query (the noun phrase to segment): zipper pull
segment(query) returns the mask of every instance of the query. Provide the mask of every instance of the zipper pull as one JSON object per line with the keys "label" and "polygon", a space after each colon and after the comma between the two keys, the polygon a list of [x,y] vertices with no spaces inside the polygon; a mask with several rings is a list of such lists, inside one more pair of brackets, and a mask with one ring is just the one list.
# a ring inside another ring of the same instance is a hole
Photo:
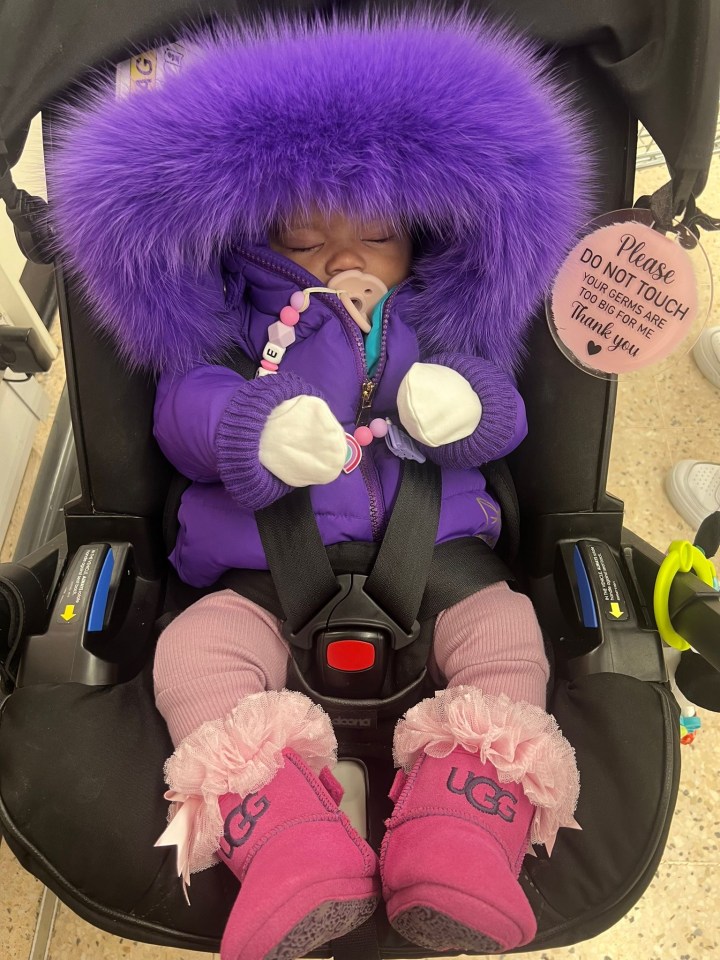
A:
{"label": "zipper pull", "polygon": [[376,384],[371,380],[365,380],[362,385],[361,390],[361,403],[356,420],[356,425],[360,425],[361,421],[366,419],[366,415],[372,404],[372,399]]}
{"label": "zipper pull", "polygon": [[364,410],[368,409],[371,405],[372,401],[372,397],[375,387],[375,383],[371,380],[366,380],[363,382],[361,394],[362,404],[361,409]]}

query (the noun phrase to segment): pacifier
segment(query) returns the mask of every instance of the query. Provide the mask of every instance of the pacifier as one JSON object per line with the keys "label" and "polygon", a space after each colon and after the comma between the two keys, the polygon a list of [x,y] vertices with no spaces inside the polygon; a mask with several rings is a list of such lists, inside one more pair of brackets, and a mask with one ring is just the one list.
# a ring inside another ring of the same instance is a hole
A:
{"label": "pacifier", "polygon": [[364,273],[356,269],[351,269],[338,274],[328,283],[328,288],[336,291],[339,298],[353,319],[364,333],[369,333],[371,329],[370,317],[374,308],[388,291],[386,285],[378,278],[371,274]]}

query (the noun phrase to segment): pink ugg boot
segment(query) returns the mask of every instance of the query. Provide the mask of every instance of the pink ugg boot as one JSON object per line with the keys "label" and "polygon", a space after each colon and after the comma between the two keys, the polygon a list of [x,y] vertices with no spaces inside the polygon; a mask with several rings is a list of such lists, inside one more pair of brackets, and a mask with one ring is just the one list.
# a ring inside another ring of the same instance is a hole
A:
{"label": "pink ugg boot", "polygon": [[297,754],[288,749],[282,752],[285,763],[268,785],[243,799],[229,793],[219,800],[225,832],[219,846],[220,854],[242,885],[227,922],[221,946],[221,960],[291,960],[353,929],[372,914],[380,898],[376,856],[337,807],[343,790],[326,768],[317,778]]}
{"label": "pink ugg boot", "polygon": [[389,921],[408,940],[425,948],[473,953],[504,952],[531,941],[537,932],[534,914],[517,880],[530,841],[544,843],[551,849],[558,826],[578,827],[573,817],[578,791],[578,777],[572,748],[561,735],[553,718],[536,706],[513,703],[504,697],[492,698],[471,687],[456,687],[442,692],[411,709],[395,731],[395,757],[408,774],[400,770],[390,794],[396,805],[388,824],[381,855],[381,874]]}
{"label": "pink ugg boot", "polygon": [[183,741],[165,767],[170,790],[166,797],[181,805],[161,841],[179,845],[179,871],[189,882],[189,874],[222,859],[242,883],[227,922],[221,946],[221,960],[292,960],[356,927],[372,914],[380,898],[377,857],[338,808],[343,790],[325,766],[334,760],[335,740],[328,716],[301,694],[283,691],[249,696],[224,720],[205,724]]}

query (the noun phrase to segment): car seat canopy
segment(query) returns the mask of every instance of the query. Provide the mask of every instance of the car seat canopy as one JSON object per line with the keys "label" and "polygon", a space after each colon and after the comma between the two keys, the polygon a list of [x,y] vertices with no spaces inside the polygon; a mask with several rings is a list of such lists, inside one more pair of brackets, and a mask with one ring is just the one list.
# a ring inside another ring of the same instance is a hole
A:
{"label": "car seat canopy", "polygon": [[189,66],[148,95],[116,100],[114,86],[92,91],[88,105],[69,109],[60,146],[49,163],[56,227],[65,261],[79,276],[101,319],[131,365],[180,370],[220,354],[233,340],[235,320],[225,309],[218,270],[224,252],[237,244],[265,242],[269,225],[317,206],[322,212],[339,211],[360,219],[382,217],[417,228],[430,239],[416,266],[418,300],[414,323],[427,350],[451,349],[485,356],[509,370],[517,369],[527,320],[588,213],[587,135],[535,46],[480,17],[425,13],[352,20],[283,21],[252,27],[222,27],[188,36],[191,53]]}

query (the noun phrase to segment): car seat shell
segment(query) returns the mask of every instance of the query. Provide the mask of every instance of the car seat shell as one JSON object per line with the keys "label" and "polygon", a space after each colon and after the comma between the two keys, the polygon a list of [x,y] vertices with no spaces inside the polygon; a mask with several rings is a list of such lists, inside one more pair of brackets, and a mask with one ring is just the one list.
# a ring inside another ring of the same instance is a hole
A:
{"label": "car seat shell", "polygon": [[[151,665],[154,619],[164,611],[161,598],[169,585],[161,527],[170,471],[151,437],[152,383],[142,374],[127,375],[108,344],[92,335],[92,319],[72,279],[59,273],[61,312],[82,493],[66,510],[66,535],[41,559],[26,558],[28,569],[39,570],[55,569],[41,578],[49,603],[56,589],[65,551],[71,557],[87,543],[112,541],[132,544],[134,619],[124,620],[113,637],[113,652],[94,650],[110,667],[102,682],[54,679],[22,684],[3,702],[0,717],[0,824],[16,857],[86,920],[114,934],[163,945],[215,952],[237,885],[227,871],[210,870],[192,879],[192,910],[187,910],[170,853],[152,848],[164,824],[162,766],[173,747],[152,698]],[[577,817],[583,832],[561,832],[552,857],[527,857],[520,880],[539,920],[532,951],[565,946],[596,935],[623,916],[647,887],[663,852],[680,780],[677,710],[656,657],[614,672],[612,658],[600,658],[564,596],[559,544],[590,538],[606,543],[619,561],[624,543],[622,505],[605,491],[615,394],[613,382],[594,380],[572,367],[556,350],[540,317],[530,335],[530,360],[520,381],[530,417],[530,438],[510,460],[522,510],[523,532],[517,568],[559,658],[549,706],[577,750],[583,788]],[[603,167],[597,207],[610,210],[632,202],[632,120],[626,102],[579,50],[564,50],[557,62],[602,131]],[[340,730],[340,754],[357,759],[367,769],[370,786],[369,836],[378,843],[389,808],[391,719],[377,718],[374,726],[346,726]],[[390,929],[380,913],[377,924],[381,955],[394,958],[422,956]],[[634,585],[629,592],[638,606],[638,636],[649,650],[659,650]],[[51,150],[55,120],[51,109],[46,116],[46,142]],[[546,443],[550,431],[564,439],[561,447]],[[642,545],[632,541],[628,549],[642,552]]]}

